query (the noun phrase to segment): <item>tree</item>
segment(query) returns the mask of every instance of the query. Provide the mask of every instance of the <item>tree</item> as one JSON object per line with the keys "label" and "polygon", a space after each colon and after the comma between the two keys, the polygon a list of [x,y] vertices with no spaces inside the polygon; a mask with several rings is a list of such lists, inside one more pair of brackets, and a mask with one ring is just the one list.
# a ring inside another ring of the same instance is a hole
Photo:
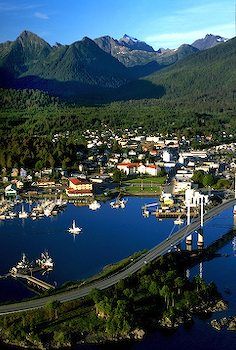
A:
{"label": "tree", "polygon": [[196,171],[195,171],[193,175],[192,180],[196,183],[201,186],[203,181],[204,175],[204,171],[200,170]]}
{"label": "tree", "polygon": [[163,297],[164,297],[167,308],[167,309],[169,308],[169,304],[171,295],[171,291],[169,287],[166,285],[164,285],[160,291],[160,295]]}
{"label": "tree", "polygon": [[52,300],[54,301],[51,301],[46,304],[46,309],[49,311],[51,319],[52,317],[52,312],[54,315],[54,319],[57,319],[58,317],[58,310],[60,306],[60,301],[56,300]]}
{"label": "tree", "polygon": [[184,280],[180,277],[177,277],[174,281],[175,286],[178,290],[178,295],[180,295],[181,291],[181,290],[184,286],[185,284]]}
{"label": "tree", "polygon": [[206,174],[203,178],[202,183],[204,187],[208,187],[209,186],[211,187],[215,182],[214,176],[211,174]]}
{"label": "tree", "polygon": [[38,160],[35,164],[35,170],[38,171],[42,170],[43,168],[43,164],[42,160]]}
{"label": "tree", "polygon": [[119,183],[126,177],[124,173],[118,169],[115,169],[113,173],[113,180],[115,183]]}

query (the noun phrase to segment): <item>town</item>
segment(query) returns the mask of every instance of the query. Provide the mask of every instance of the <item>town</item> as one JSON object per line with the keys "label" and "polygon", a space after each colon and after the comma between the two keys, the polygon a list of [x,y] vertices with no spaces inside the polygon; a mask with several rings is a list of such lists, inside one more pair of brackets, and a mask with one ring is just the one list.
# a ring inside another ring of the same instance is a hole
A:
{"label": "town", "polygon": [[[205,194],[205,201],[207,204],[212,190],[216,193],[214,200],[219,200],[218,192],[223,191],[225,197],[233,188],[234,175],[236,167],[236,158],[235,153],[236,143],[224,143],[213,146],[211,144],[202,149],[191,147],[191,140],[173,135],[164,136],[157,132],[147,136],[141,127],[133,130],[128,129],[115,131],[105,125],[102,132],[87,130],[83,133],[86,147],[84,151],[78,150],[74,168],[55,166],[54,168],[26,169],[22,167],[2,168],[0,182],[2,197],[0,219],[13,218],[14,214],[6,215],[6,200],[23,198],[24,200],[41,199],[53,200],[54,205],[49,201],[45,203],[43,209],[46,216],[57,213],[59,208],[63,207],[68,200],[80,205],[88,205],[95,209],[99,208],[96,199],[103,200],[130,195],[147,196],[161,196],[163,204],[158,213],[159,217],[173,214],[175,218],[181,215],[181,195],[184,201],[190,201],[192,208],[198,210],[201,193]],[[64,134],[54,134],[52,140],[52,145],[56,145],[60,139],[69,137],[69,131]],[[199,137],[198,145],[207,145],[211,137]],[[36,217],[36,207],[31,216]],[[21,217],[28,214],[21,213]]]}

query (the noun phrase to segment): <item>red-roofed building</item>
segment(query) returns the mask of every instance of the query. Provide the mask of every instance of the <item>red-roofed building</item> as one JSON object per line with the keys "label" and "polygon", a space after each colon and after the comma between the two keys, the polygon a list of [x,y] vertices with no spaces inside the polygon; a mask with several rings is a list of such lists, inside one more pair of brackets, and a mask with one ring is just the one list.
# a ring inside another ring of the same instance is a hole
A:
{"label": "red-roofed building", "polygon": [[122,171],[127,175],[129,175],[136,174],[137,172],[138,166],[139,168],[139,163],[119,163],[117,166],[118,169]]}
{"label": "red-roofed building", "polygon": [[69,181],[69,185],[66,191],[67,196],[72,197],[78,197],[93,196],[93,185],[89,181],[82,179],[74,178],[70,178]]}
{"label": "red-roofed building", "polygon": [[153,176],[157,176],[157,173],[161,170],[157,165],[153,164],[145,165],[141,163],[121,163],[117,165],[117,168],[122,171],[127,175],[138,174],[145,174]]}

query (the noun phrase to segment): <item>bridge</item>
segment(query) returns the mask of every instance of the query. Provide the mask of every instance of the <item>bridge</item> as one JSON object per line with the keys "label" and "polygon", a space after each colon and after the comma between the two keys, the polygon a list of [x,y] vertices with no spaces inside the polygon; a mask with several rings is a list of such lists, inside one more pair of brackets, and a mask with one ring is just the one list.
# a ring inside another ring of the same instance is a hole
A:
{"label": "bridge", "polygon": [[[204,217],[204,222],[208,222],[214,217],[221,213],[221,212],[230,208],[236,204],[236,199],[232,199],[226,201],[210,210],[200,217],[194,219],[185,226],[153,248],[143,255],[137,260],[122,270],[101,280],[96,281],[86,286],[79,287],[72,290],[59,292],[55,295],[48,296],[21,302],[0,306],[0,315],[8,314],[18,312],[26,311],[32,309],[42,308],[47,303],[56,299],[61,302],[71,301],[88,295],[92,289],[96,288],[102,290],[106,289],[114,285],[121,280],[126,278],[140,270],[144,265],[167,253],[171,247],[177,245],[191,234],[202,226],[203,222],[203,215]],[[200,235],[202,235],[201,231]]]}

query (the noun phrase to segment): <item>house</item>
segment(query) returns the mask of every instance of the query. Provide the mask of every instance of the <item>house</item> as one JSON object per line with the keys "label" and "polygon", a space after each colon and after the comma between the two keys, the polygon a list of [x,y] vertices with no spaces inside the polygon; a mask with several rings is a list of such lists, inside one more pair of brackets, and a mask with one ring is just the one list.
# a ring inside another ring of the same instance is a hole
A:
{"label": "house", "polygon": [[18,180],[16,183],[17,190],[18,189],[22,189],[24,187],[24,183],[23,182]]}
{"label": "house", "polygon": [[68,188],[66,189],[66,193],[68,197],[82,197],[93,196],[93,184],[85,179],[74,178],[70,178]]}
{"label": "house", "polygon": [[171,162],[172,158],[172,157],[171,153],[167,150],[164,150],[163,153],[162,158],[165,163],[167,163]]}
{"label": "house", "polygon": [[16,197],[17,195],[17,193],[16,186],[11,184],[9,185],[5,188],[5,196],[8,197]]}
{"label": "house", "polygon": [[173,192],[177,194],[178,193],[185,192],[187,189],[191,189],[192,187],[192,183],[189,181],[180,181],[175,179],[174,185]]}
{"label": "house", "polygon": [[21,168],[20,171],[20,177],[22,178],[26,178],[27,174],[26,170],[23,168]]}
{"label": "house", "polygon": [[11,173],[11,177],[18,177],[19,173],[19,170],[17,168],[13,168]]}

